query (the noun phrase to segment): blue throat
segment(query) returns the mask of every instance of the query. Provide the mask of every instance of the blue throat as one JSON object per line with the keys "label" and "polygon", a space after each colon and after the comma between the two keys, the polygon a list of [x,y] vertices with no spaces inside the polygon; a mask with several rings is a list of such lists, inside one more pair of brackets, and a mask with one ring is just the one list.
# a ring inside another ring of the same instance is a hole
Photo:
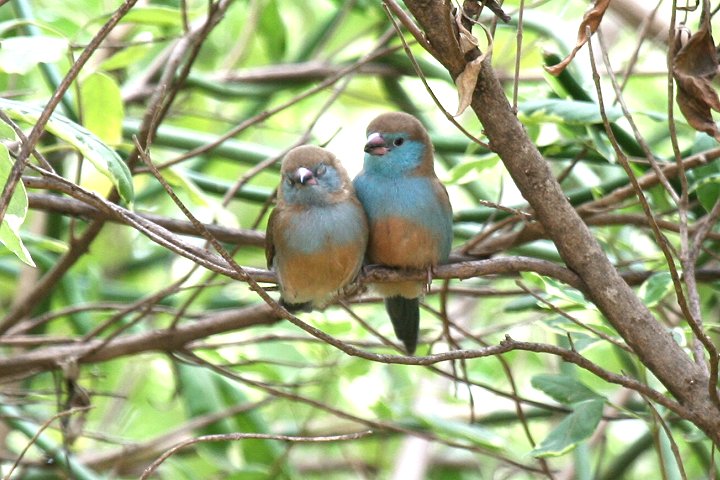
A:
{"label": "blue throat", "polygon": [[363,172],[354,181],[357,194],[366,211],[370,223],[378,219],[390,216],[397,216],[422,226],[432,232],[438,239],[440,246],[441,260],[445,260],[450,253],[452,238],[452,214],[444,208],[436,196],[432,180],[425,176],[415,176],[414,171],[422,162],[425,147],[418,142],[408,141],[403,146],[402,151],[392,150],[383,156],[374,156],[366,153]]}
{"label": "blue throat", "polygon": [[[425,146],[420,142],[413,140],[408,140],[403,144],[402,148],[393,148],[386,154],[382,156],[376,156],[366,153],[364,159],[364,171],[374,175],[390,177],[397,177],[401,175],[408,175],[421,165],[425,152]],[[385,135],[389,141],[393,138],[389,135]]]}
{"label": "blue throat", "polygon": [[366,234],[363,228],[362,212],[357,205],[349,201],[340,203],[327,204],[319,208],[304,209],[301,214],[291,217],[289,228],[282,234],[292,236],[292,243],[294,248],[303,253],[318,253],[329,243],[337,245],[343,245],[358,241]]}

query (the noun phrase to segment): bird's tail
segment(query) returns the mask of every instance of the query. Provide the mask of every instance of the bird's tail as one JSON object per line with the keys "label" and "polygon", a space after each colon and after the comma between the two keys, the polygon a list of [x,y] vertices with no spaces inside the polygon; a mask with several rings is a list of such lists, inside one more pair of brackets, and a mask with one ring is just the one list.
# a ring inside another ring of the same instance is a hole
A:
{"label": "bird's tail", "polygon": [[396,336],[402,341],[408,354],[413,355],[417,345],[419,329],[419,298],[407,298],[400,296],[392,296],[385,298],[385,306],[393,325]]}
{"label": "bird's tail", "polygon": [[312,311],[313,307],[312,302],[294,303],[289,302],[282,298],[278,301],[283,307],[291,313],[296,313],[301,311],[308,312]]}

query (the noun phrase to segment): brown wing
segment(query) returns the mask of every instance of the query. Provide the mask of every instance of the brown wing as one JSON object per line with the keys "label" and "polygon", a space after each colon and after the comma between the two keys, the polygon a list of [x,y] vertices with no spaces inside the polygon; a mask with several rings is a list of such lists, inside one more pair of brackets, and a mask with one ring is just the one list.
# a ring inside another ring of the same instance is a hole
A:
{"label": "brown wing", "polygon": [[269,217],[266,230],[265,245],[265,253],[267,265],[267,268],[272,268],[272,265],[275,254],[275,247],[273,239],[273,228],[274,222],[276,218],[276,214],[278,210],[277,206],[271,213]]}
{"label": "brown wing", "polygon": [[449,195],[446,188],[442,182],[436,177],[435,177],[432,182],[435,193],[441,204],[443,209],[447,212],[448,215],[452,216],[452,206],[450,202]]}

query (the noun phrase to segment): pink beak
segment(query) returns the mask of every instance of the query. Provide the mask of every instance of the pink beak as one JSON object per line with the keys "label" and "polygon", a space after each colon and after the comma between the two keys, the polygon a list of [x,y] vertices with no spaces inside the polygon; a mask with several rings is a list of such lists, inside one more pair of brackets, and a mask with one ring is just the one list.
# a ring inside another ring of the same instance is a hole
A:
{"label": "pink beak", "polygon": [[386,154],[389,150],[386,143],[384,138],[377,132],[373,132],[368,136],[364,151],[372,155],[379,156]]}
{"label": "pink beak", "polygon": [[318,183],[312,171],[304,167],[299,167],[295,172],[293,176],[294,180],[298,182],[303,185],[313,185]]}

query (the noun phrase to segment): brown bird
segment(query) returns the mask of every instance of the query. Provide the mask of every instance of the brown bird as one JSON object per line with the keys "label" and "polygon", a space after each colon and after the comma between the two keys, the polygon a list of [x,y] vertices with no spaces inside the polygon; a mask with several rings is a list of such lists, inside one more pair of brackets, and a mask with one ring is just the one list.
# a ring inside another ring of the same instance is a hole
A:
{"label": "brown bird", "polygon": [[365,213],[356,196],[354,188],[345,169],[334,155],[325,149],[314,146],[301,146],[291,150],[283,159],[277,205],[269,219],[266,236],[266,255],[268,266],[273,268],[278,276],[281,294],[281,303],[293,310],[325,307],[346,286],[355,278],[362,265],[368,238],[368,227]]}
{"label": "brown bird", "polygon": [[[367,213],[370,229],[367,257],[369,262],[404,268],[428,269],[448,259],[452,241],[452,210],[447,192],[434,171],[433,147],[428,134],[421,122],[411,115],[400,112],[382,114],[372,121],[367,128],[363,171],[353,180],[357,194]],[[419,297],[423,292],[423,282],[380,283],[375,287],[385,298],[385,305],[397,336],[404,344],[408,353],[414,353],[418,339],[419,323]]]}

